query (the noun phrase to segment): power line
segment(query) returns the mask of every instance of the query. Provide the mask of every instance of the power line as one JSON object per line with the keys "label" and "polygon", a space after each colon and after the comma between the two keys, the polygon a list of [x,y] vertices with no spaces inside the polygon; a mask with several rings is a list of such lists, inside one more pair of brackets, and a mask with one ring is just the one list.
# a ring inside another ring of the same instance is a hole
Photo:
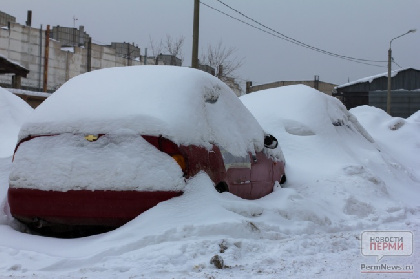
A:
{"label": "power line", "polygon": [[403,67],[400,66],[394,59],[393,57],[392,59],[392,63],[396,64],[398,67],[402,69]]}
{"label": "power line", "polygon": [[211,9],[231,18],[247,25],[258,30],[266,33],[273,36],[289,42],[321,53],[327,55],[339,58],[357,63],[364,64],[372,66],[381,67],[386,67],[378,65],[369,63],[367,62],[380,63],[385,63],[388,61],[379,61],[366,59],[362,59],[338,54],[331,52],[309,45],[290,37],[271,28],[263,24],[258,21],[251,18],[238,10],[233,8],[220,0],[215,0],[218,2],[249,20],[257,24],[265,29],[260,28],[245,21],[230,15],[226,13],[207,4],[200,1],[201,4]]}
{"label": "power line", "polygon": [[215,0],[218,2],[246,18],[259,25],[287,39],[292,41],[292,42],[304,47],[305,47],[324,53],[330,55],[347,59],[368,62],[382,63],[386,63],[388,61],[377,61],[373,60],[356,58],[342,55],[327,51],[307,44],[292,38],[269,27],[255,20],[244,14],[236,9],[233,8],[220,0]]}

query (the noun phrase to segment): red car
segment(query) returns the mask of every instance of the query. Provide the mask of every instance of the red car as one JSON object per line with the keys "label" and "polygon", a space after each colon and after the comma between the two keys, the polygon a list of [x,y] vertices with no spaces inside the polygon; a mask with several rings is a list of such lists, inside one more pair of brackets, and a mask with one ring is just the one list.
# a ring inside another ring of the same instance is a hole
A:
{"label": "red car", "polygon": [[231,193],[245,199],[256,199],[271,193],[276,182],[285,183],[284,158],[276,139],[264,133],[255,119],[231,90],[215,77],[194,69],[162,66],[134,66],[100,70],[76,77],[65,84],[34,111],[33,117],[23,125],[13,159],[12,169],[9,179],[8,201],[11,214],[17,219],[35,229],[51,228],[56,230],[97,227],[111,229],[120,226],[161,202],[180,195],[188,185],[186,180],[201,172],[207,173],[213,182],[217,191]]}

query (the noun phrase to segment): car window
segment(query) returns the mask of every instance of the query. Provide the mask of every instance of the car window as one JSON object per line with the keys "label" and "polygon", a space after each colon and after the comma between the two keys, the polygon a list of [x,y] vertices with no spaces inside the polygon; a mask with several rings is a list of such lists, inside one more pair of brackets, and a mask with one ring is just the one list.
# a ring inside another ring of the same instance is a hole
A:
{"label": "car window", "polygon": [[249,154],[248,154],[244,156],[236,156],[230,153],[224,149],[220,148],[226,170],[230,168],[251,168],[251,163]]}

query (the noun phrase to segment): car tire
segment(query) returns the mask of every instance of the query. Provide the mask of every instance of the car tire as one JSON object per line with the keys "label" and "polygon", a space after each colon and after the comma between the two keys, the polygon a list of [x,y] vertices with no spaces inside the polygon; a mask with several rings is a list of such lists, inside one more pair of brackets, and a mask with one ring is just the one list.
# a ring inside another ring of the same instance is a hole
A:
{"label": "car tire", "polygon": [[286,182],[287,179],[285,173],[284,176],[283,174],[280,181],[280,185],[281,184],[287,183]]}
{"label": "car tire", "polygon": [[217,192],[221,193],[225,192],[229,192],[228,186],[225,182],[222,182],[218,183],[215,187],[215,188],[217,191]]}

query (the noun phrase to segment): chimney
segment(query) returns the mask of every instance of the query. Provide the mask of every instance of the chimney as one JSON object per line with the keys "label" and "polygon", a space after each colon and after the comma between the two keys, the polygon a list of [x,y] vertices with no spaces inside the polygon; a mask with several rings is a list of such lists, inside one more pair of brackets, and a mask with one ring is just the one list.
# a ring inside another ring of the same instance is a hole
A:
{"label": "chimney", "polygon": [[27,12],[27,18],[26,25],[30,27],[31,26],[32,16],[32,12],[33,11],[29,10]]}
{"label": "chimney", "polygon": [[78,41],[79,39],[78,46],[80,46],[84,45],[85,41],[84,40],[84,27],[85,26],[81,25],[79,27],[79,34],[78,34],[79,36]]}

